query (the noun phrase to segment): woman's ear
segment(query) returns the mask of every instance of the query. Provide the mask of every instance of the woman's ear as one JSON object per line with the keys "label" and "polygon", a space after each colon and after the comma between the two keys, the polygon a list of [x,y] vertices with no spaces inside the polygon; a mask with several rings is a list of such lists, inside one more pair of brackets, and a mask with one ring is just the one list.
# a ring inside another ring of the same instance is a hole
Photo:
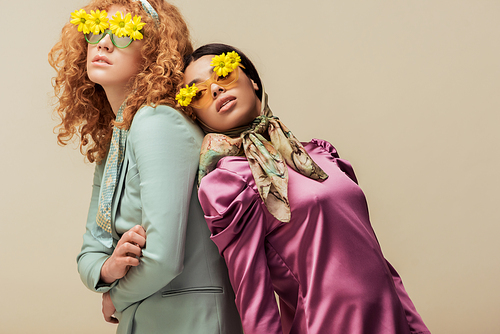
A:
{"label": "woman's ear", "polygon": [[252,83],[253,87],[255,91],[258,91],[259,89],[258,85],[252,80],[254,79],[250,79]]}

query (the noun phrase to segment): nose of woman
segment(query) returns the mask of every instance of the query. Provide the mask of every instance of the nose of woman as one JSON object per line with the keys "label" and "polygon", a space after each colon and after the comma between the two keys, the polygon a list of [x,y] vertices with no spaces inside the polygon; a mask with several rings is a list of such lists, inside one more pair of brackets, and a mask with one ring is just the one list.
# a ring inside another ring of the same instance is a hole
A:
{"label": "nose of woman", "polygon": [[98,50],[102,50],[103,49],[108,52],[112,52],[114,48],[114,46],[111,40],[111,38],[109,34],[107,34],[98,42],[97,47]]}
{"label": "nose of woman", "polygon": [[225,88],[215,83],[212,83],[211,86],[211,90],[212,96],[214,100],[222,93],[225,92]]}

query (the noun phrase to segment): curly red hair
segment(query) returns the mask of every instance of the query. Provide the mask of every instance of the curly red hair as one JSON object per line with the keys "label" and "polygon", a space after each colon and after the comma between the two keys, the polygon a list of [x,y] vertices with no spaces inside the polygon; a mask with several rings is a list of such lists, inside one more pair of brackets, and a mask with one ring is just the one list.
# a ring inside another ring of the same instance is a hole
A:
{"label": "curly red hair", "polygon": [[[57,71],[57,75],[52,79],[56,100],[56,111],[62,121],[55,129],[59,145],[65,145],[72,140],[74,136],[79,136],[81,153],[91,162],[99,162],[104,159],[109,146],[115,117],[103,88],[89,80],[86,67],[87,49],[88,45],[82,32],[78,32],[77,28],[69,22],[63,27],[60,40],[48,54],[49,64]],[[133,15],[140,15],[146,24],[143,29],[144,36],[144,44],[142,48],[142,62],[140,72],[131,80],[131,92],[127,99],[127,106],[124,111],[124,121],[119,126],[128,130],[136,112],[144,105],[156,106],[162,104],[176,107],[175,95],[177,88],[183,77],[183,58],[193,51],[188,28],[178,9],[164,0],[148,0],[159,16],[159,24],[155,26],[155,21],[145,12],[139,1],[123,0],[93,0],[84,8],[88,13],[92,9],[106,10],[113,5],[121,5]]]}

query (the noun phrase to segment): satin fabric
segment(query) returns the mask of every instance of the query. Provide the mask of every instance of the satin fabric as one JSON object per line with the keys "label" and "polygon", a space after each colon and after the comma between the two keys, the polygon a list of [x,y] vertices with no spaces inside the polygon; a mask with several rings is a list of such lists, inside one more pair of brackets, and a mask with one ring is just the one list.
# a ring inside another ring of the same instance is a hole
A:
{"label": "satin fabric", "polygon": [[[357,184],[353,169],[347,161],[340,159],[334,147],[326,141],[314,140],[304,145],[311,157],[330,176],[326,181],[318,182],[304,176],[289,168],[289,196],[291,211],[291,223],[280,222],[267,211],[260,197],[246,159],[241,157],[226,157],[220,160],[217,168],[202,180],[198,193],[213,240],[227,264],[245,334],[264,333],[269,334],[294,333],[389,334],[430,333],[415,308],[404,288],[401,279],[395,270],[385,259],[370,223],[365,196]],[[281,318],[274,297],[274,290],[279,296]]]}
{"label": "satin fabric", "polygon": [[[288,178],[287,165],[303,175],[321,182],[328,177],[307,153],[298,140],[292,133],[278,118],[274,116],[268,104],[268,95],[263,93],[263,99],[261,115],[257,117],[247,126],[232,129],[224,133],[207,133],[201,146],[198,182],[215,168],[218,162],[222,157],[231,155],[236,156],[245,156],[248,161],[251,170],[260,195],[268,211],[278,220],[284,222],[290,222],[290,208],[288,198]],[[204,131],[211,130],[204,125]]]}

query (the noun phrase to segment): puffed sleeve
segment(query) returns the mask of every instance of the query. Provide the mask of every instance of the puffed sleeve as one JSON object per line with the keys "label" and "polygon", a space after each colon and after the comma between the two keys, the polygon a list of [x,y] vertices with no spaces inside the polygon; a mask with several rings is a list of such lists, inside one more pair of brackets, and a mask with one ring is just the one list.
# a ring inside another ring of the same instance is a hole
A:
{"label": "puffed sleeve", "polygon": [[312,139],[310,143],[315,145],[330,155],[330,160],[336,163],[339,168],[353,181],[358,185],[358,181],[353,168],[349,161],[340,158],[337,150],[332,144],[327,141],[319,139]]}
{"label": "puffed sleeve", "polygon": [[140,180],[140,198],[142,209],[142,225],[146,232],[146,243],[140,265],[132,268],[110,291],[111,298],[118,312],[122,311],[133,303],[143,300],[161,289],[182,272],[184,259],[185,236],[191,195],[198,165],[200,147],[202,138],[199,132],[194,132],[196,127],[177,111],[167,106],[159,106],[155,108],[142,107],[135,116],[128,135],[127,150],[132,150]]}
{"label": "puffed sleeve", "polygon": [[101,181],[102,179],[105,165],[105,161],[102,161],[101,164],[97,164],[95,168],[93,181],[91,203],[90,203],[86,226],[86,231],[83,237],[83,244],[80,252],[77,257],[78,272],[79,272],[82,282],[91,290],[101,292],[107,292],[114,284],[110,285],[106,284],[99,285],[100,275],[100,271],[103,264],[112,253],[113,249],[104,246],[92,236],[91,231],[95,223],[95,219],[97,212]]}
{"label": "puffed sleeve", "polygon": [[218,168],[202,179],[198,195],[205,214],[205,218],[212,233],[211,238],[217,246],[227,265],[231,283],[236,296],[236,305],[240,314],[245,334],[264,333],[269,333],[273,334],[282,333],[280,318],[268,267],[265,248],[266,224],[266,213],[259,195],[256,190],[249,186],[243,177],[230,170]]}

